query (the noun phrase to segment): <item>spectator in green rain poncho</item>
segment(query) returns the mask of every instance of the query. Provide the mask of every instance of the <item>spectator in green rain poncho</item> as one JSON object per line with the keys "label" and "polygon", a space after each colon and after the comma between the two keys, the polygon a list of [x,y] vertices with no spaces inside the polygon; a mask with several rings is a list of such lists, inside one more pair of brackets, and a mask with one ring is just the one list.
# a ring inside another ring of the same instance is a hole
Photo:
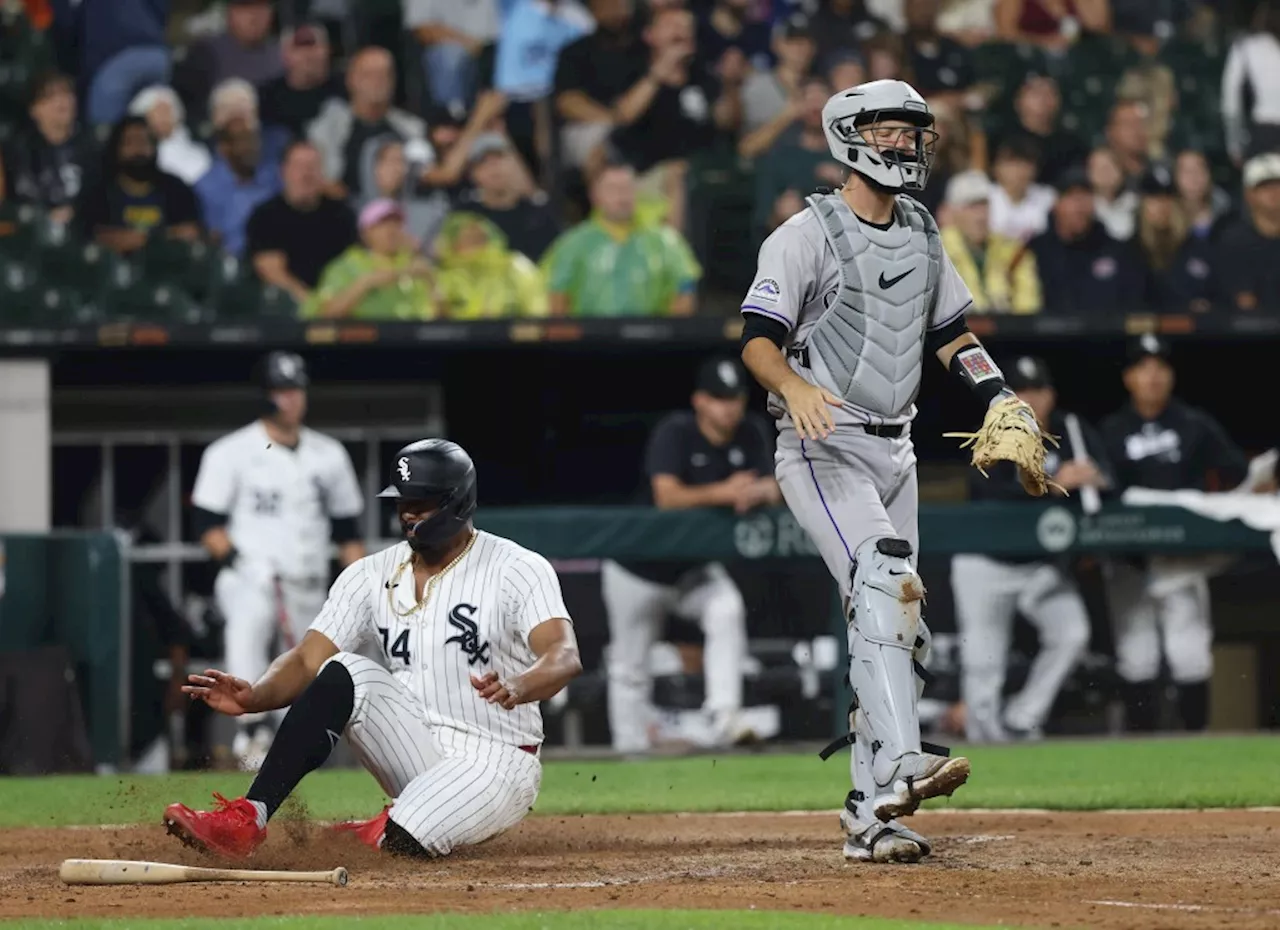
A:
{"label": "spectator in green rain poncho", "polygon": [[359,213],[358,225],[362,241],[346,250],[325,267],[316,290],[300,311],[303,317],[336,319],[347,318],[370,320],[431,320],[437,315],[432,287],[433,270],[428,262],[414,251],[412,238],[406,229],[404,212],[398,203],[384,199],[369,202]]}
{"label": "spectator in green rain poncho", "polygon": [[642,221],[636,210],[636,178],[630,166],[612,165],[600,170],[591,187],[592,217],[559,236],[541,262],[549,285],[551,315],[607,317],[640,316],[688,316],[695,311],[696,285],[703,272],[687,243],[675,229]]}
{"label": "spectator in green rain poncho", "polygon": [[521,316],[547,316],[548,298],[541,272],[527,257],[508,248],[506,238],[497,226],[484,217],[466,212],[456,212],[446,219],[437,239],[436,254],[437,259],[436,288],[442,315],[451,319],[469,320]]}

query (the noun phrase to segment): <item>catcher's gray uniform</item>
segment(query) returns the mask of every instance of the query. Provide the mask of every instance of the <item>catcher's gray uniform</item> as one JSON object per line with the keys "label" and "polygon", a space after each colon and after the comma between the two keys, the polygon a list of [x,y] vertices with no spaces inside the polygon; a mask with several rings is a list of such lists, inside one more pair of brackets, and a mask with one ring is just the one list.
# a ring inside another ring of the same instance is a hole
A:
{"label": "catcher's gray uniform", "polygon": [[770,394],[769,410],[777,419],[776,473],[788,506],[819,548],[845,599],[850,595],[850,571],[855,549],[867,539],[889,536],[905,537],[917,549],[917,498],[914,455],[908,427],[916,412],[913,402],[922,376],[925,331],[940,329],[961,318],[973,301],[968,289],[939,245],[931,216],[913,200],[900,195],[894,225],[884,230],[858,220],[837,193],[810,199],[827,208],[853,246],[858,249],[854,303],[865,322],[864,331],[840,346],[839,335],[830,349],[806,345],[819,320],[837,300],[841,287],[841,265],[831,241],[834,230],[812,204],[779,227],[760,248],[757,275],[742,304],[742,313],[758,313],[788,326],[790,367],[808,381],[831,389],[829,356],[846,351],[869,368],[848,391],[832,390],[846,402],[833,413],[835,431],[824,441],[799,440],[781,398]]}
{"label": "catcher's gray uniform", "polygon": [[967,760],[945,760],[920,743],[917,709],[930,637],[919,611],[924,591],[914,567],[918,540],[916,461],[909,434],[929,333],[959,324],[972,301],[969,291],[943,251],[932,215],[909,196],[896,196],[893,221],[884,228],[858,220],[839,193],[810,196],[808,209],[786,221],[760,249],[757,273],[741,309],[783,323],[790,330],[783,347],[793,372],[844,400],[834,413],[835,430],[824,440],[800,440],[781,397],[770,395],[768,407],[777,419],[776,476],[788,506],[818,547],[840,590],[849,620],[850,683],[857,697],[851,770],[855,786],[843,815],[852,842],[880,819],[928,851],[927,841],[891,820],[914,810],[919,797],[949,792],[968,775]]}

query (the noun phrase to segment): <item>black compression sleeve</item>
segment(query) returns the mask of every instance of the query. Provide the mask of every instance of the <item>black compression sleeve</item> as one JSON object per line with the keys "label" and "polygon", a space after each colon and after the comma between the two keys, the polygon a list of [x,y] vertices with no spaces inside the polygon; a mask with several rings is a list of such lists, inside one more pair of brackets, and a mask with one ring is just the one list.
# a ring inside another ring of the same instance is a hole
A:
{"label": "black compression sleeve", "polygon": [[761,337],[766,338],[780,348],[785,343],[789,330],[782,322],[768,318],[761,314],[752,312],[744,315],[745,321],[740,343],[744,347],[753,339]]}
{"label": "black compression sleeve", "polygon": [[202,537],[208,530],[227,525],[227,515],[218,513],[198,507],[193,507],[193,527],[197,538]]}
{"label": "black compression sleeve", "polygon": [[962,313],[956,319],[940,328],[926,332],[925,347],[927,352],[932,354],[969,331],[965,317]]}
{"label": "black compression sleeve", "polygon": [[330,518],[331,538],[334,543],[341,544],[361,539],[356,516],[343,518]]}

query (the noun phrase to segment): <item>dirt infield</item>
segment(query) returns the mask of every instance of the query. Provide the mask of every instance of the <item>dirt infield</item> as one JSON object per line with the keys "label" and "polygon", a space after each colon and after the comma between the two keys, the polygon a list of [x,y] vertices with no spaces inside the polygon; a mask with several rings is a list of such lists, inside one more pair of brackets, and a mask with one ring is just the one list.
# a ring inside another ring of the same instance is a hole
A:
{"label": "dirt infield", "polygon": [[315,885],[190,885],[155,887],[66,887],[56,878],[63,858],[124,858],[219,865],[182,848],[160,828],[31,829],[0,831],[0,919],[31,917],[217,916],[669,907],[789,910],[1054,927],[1085,926],[1134,930],[1224,927],[1247,930],[1280,926],[1280,812],[1155,812],[1151,813],[924,813],[912,824],[935,840],[934,857],[920,866],[874,866],[845,864],[835,814],[537,817],[489,844],[430,864],[390,861],[348,840],[300,823],[273,823],[272,837],[252,862],[253,867],[317,869],[345,865],[352,877],[346,889]]}

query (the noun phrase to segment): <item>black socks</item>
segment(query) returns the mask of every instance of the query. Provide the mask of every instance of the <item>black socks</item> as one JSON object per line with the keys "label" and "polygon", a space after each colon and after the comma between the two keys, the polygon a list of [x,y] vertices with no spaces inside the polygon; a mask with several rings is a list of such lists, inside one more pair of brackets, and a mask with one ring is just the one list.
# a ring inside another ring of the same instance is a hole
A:
{"label": "black socks", "polygon": [[256,777],[246,796],[249,800],[260,802],[266,807],[268,817],[272,816],[303,778],[325,762],[351,718],[354,702],[354,686],[348,670],[339,662],[329,662],[290,708]]}
{"label": "black socks", "polygon": [[1133,732],[1153,732],[1158,729],[1161,713],[1161,686],[1155,680],[1145,682],[1124,682],[1122,688],[1126,717],[1126,730]]}
{"label": "black socks", "polygon": [[1201,731],[1207,728],[1209,716],[1209,684],[1207,681],[1190,684],[1177,685],[1178,704],[1183,727],[1186,731]]}

